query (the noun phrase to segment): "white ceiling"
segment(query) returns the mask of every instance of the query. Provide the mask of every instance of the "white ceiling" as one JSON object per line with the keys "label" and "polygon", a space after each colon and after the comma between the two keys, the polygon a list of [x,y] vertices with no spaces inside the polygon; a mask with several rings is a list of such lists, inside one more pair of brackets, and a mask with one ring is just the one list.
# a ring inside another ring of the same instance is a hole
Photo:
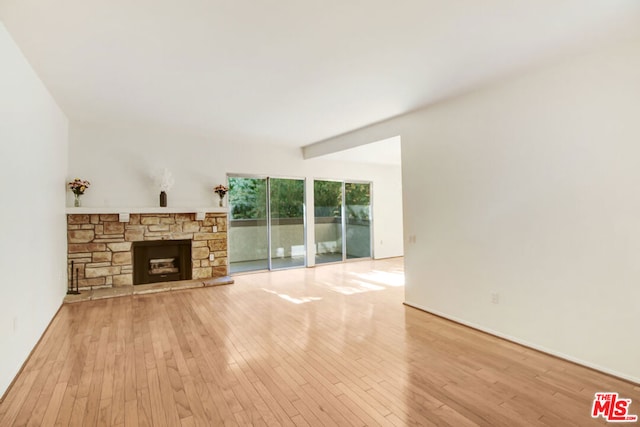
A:
{"label": "white ceiling", "polygon": [[214,142],[238,142],[304,146],[424,106],[531,64],[614,37],[622,37],[639,23],[640,0],[205,0],[64,0],[0,0],[0,18],[71,121],[167,127],[208,134]]}

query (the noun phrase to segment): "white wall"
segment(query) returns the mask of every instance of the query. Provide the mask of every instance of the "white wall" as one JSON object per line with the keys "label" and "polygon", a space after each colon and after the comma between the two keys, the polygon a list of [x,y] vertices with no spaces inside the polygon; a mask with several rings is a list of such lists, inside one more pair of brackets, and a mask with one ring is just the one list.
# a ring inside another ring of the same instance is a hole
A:
{"label": "white wall", "polygon": [[[291,147],[251,146],[216,140],[209,137],[181,132],[135,126],[125,128],[91,124],[73,124],[70,129],[69,172],[75,176],[92,181],[92,186],[82,198],[83,206],[102,206],[121,207],[158,205],[158,191],[150,177],[155,169],[167,167],[175,177],[175,185],[168,195],[168,206],[217,206],[218,196],[211,191],[215,185],[226,182],[226,173],[254,174],[274,176],[307,178],[308,207],[312,205],[312,183],[314,178],[368,180],[373,182],[374,256],[380,258],[403,255],[402,218],[402,180],[400,167],[362,164],[315,159],[304,160],[300,149]],[[313,227],[308,227],[308,246],[313,248]],[[67,194],[67,204],[72,205],[71,194]],[[312,218],[307,216],[308,224],[313,224]],[[314,213],[308,209],[309,216]]]}
{"label": "white wall", "polygon": [[0,21],[0,196],[3,200],[0,204],[0,270],[2,274],[0,288],[0,395],[5,391],[61,304],[66,290],[66,221],[64,206],[67,152],[67,120],[25,59]]}
{"label": "white wall", "polygon": [[[372,139],[400,131],[402,140],[405,234],[406,302],[413,305],[640,383],[640,341],[637,330],[640,316],[640,39],[607,48],[601,48],[536,70],[418,112],[362,130]],[[499,304],[492,304],[491,293],[499,294]],[[359,131],[341,138],[358,138]]]}

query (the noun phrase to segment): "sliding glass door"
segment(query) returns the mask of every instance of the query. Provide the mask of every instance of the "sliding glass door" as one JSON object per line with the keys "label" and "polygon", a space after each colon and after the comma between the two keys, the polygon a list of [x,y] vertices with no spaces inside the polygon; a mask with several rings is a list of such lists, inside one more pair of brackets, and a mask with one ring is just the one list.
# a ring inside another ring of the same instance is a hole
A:
{"label": "sliding glass door", "polygon": [[270,269],[276,269],[305,266],[306,247],[305,242],[304,199],[305,183],[303,179],[292,179],[270,178],[269,183],[270,215],[270,233],[271,249],[270,254],[271,264]]}
{"label": "sliding glass door", "polygon": [[314,205],[315,227],[315,242],[316,246],[315,259],[316,264],[341,261],[343,260],[343,232],[342,215],[343,195],[342,191],[343,183],[339,181],[330,181],[316,180],[314,183]]}
{"label": "sliding glass door", "polygon": [[229,177],[229,240],[228,244],[230,268],[230,273],[268,269],[269,260],[268,247],[267,204],[267,178],[241,177]]}
{"label": "sliding glass door", "polygon": [[304,209],[304,179],[298,179],[259,177],[229,176],[229,252],[230,272],[235,273],[260,270],[289,268],[304,266],[306,257]]}
{"label": "sliding glass door", "polygon": [[321,180],[314,180],[315,243],[316,247],[315,264],[343,261],[347,259],[367,258],[371,257],[371,183],[364,183]]}
{"label": "sliding glass door", "polygon": [[372,239],[371,230],[371,208],[370,183],[357,183],[345,182],[345,219],[346,235],[345,242],[347,259],[364,258],[371,257],[371,243]]}
{"label": "sliding glass door", "polygon": [[[230,268],[231,273],[301,267],[306,265],[305,190],[305,179],[244,176],[229,176],[229,239],[228,244]],[[319,264],[372,257],[371,183],[366,182],[314,180],[314,201],[315,263]]]}

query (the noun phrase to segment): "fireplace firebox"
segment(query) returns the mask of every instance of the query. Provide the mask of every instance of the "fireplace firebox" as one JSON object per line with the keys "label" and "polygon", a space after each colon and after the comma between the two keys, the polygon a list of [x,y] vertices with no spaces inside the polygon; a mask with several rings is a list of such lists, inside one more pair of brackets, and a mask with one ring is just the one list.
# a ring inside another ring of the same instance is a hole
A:
{"label": "fireplace firebox", "polygon": [[133,242],[132,246],[133,252],[133,285],[161,282],[183,280],[190,280],[192,276],[191,247],[191,240],[160,240],[158,241],[149,241]]}

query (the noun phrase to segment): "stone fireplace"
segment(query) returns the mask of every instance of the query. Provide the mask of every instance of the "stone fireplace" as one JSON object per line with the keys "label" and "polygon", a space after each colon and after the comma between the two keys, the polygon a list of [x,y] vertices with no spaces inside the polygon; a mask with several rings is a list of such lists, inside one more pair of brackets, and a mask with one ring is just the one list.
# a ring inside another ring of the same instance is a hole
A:
{"label": "stone fireplace", "polygon": [[[228,275],[227,250],[227,213],[210,212],[204,213],[133,213],[129,214],[105,213],[92,213],[96,208],[69,209],[67,217],[69,267],[73,260],[74,272],[80,289],[128,286],[134,285],[134,272],[137,260],[134,254],[134,246],[151,248],[163,246],[151,242],[172,241],[181,241],[183,247],[187,245],[190,253],[170,254],[152,251],[151,259],[155,263],[153,267],[158,274],[152,274],[149,283],[171,280],[202,279],[222,278]],[[182,276],[175,276],[175,268],[182,269]],[[150,271],[148,259],[142,267]],[[175,258],[181,258],[177,265]],[[189,269],[186,275],[184,269]]]}

